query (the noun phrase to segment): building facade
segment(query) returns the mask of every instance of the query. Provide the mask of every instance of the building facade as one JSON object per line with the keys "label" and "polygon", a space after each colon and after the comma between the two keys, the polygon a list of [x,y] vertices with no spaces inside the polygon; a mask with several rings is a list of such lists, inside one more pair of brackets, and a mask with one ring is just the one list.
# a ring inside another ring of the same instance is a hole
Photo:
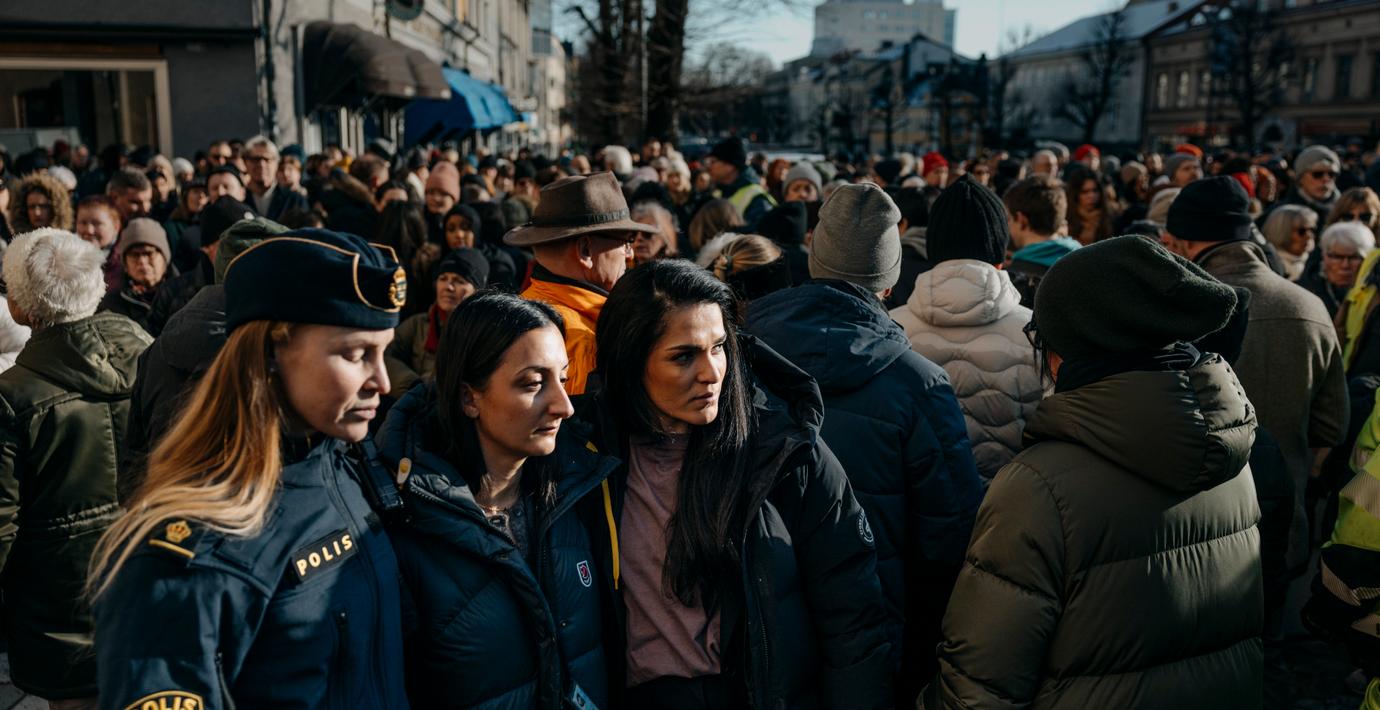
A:
{"label": "building facade", "polygon": [[811,52],[811,56],[827,56],[846,51],[874,52],[885,44],[902,45],[918,33],[953,47],[957,11],[945,9],[941,0],[915,0],[911,3],[900,0],[827,0],[815,8],[814,37]]}
{"label": "building facade", "polygon": [[411,95],[405,90],[379,100],[366,96],[344,107],[318,101],[314,75],[307,76],[307,25],[320,21],[355,27],[411,52],[405,61],[451,67],[499,87],[517,111],[532,118],[472,136],[473,141],[495,148],[524,144],[550,125],[549,107],[563,103],[564,81],[563,62],[535,52],[530,0],[150,0],[121,4],[93,3],[82,0],[46,0],[41,3],[0,4],[0,23],[10,37],[0,48],[0,120],[0,143],[10,134],[62,130],[96,149],[106,144],[151,145],[168,154],[189,156],[218,138],[266,134],[281,144],[300,143],[310,152],[331,141],[358,150],[375,136],[389,136],[403,143],[400,114]]}
{"label": "building facade", "polygon": [[1380,141],[1380,3],[1375,0],[1267,0],[1276,12],[1275,25],[1287,39],[1294,57],[1279,68],[1281,90],[1276,104],[1255,127],[1254,136],[1246,137],[1234,100],[1225,89],[1225,79],[1213,62],[1214,31],[1221,20],[1215,3],[1204,3],[1192,18],[1153,35],[1146,41],[1150,59],[1145,87],[1145,133],[1150,146],[1165,146],[1190,140],[1208,145],[1225,146],[1234,140],[1287,148],[1318,142],[1333,144],[1356,138]]}

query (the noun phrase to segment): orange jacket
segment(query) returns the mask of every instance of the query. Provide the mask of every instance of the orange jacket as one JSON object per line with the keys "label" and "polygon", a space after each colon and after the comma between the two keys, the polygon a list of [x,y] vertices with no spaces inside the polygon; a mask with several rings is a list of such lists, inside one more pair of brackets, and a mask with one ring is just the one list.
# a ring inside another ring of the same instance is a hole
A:
{"label": "orange jacket", "polygon": [[566,389],[569,395],[582,394],[585,390],[587,379],[596,366],[596,351],[595,328],[599,314],[606,301],[606,296],[579,286],[542,280],[534,274],[527,289],[520,294],[525,299],[546,302],[560,313],[565,322],[565,342],[569,360]]}

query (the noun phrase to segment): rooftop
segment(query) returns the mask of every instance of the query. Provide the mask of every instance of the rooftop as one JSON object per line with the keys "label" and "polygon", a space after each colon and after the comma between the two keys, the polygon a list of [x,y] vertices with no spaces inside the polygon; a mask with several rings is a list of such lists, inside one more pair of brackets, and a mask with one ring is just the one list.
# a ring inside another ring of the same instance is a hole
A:
{"label": "rooftop", "polygon": [[[1008,53],[1008,57],[1016,58],[1078,49],[1094,43],[1101,21],[1113,13],[1109,12],[1081,18]],[[1138,40],[1185,14],[1187,10],[1200,4],[1197,0],[1150,0],[1130,3],[1123,11],[1125,18],[1123,33],[1127,40]]]}

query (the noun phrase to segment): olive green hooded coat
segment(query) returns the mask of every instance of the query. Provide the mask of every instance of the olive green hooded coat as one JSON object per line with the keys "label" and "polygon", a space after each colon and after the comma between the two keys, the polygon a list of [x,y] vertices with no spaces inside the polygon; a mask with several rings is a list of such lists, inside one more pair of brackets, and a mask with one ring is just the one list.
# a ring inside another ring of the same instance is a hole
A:
{"label": "olive green hooded coat", "polygon": [[12,368],[0,374],[0,566],[1,617],[9,652],[13,680],[21,689],[49,700],[96,696],[95,662],[90,644],[91,620],[82,595],[87,568],[96,541],[119,513],[115,490],[117,449],[124,436],[137,358],[152,340],[142,328],[127,318],[111,312],[35,331]]}
{"label": "olive green hooded coat", "polygon": [[923,708],[939,708],[1261,708],[1263,607],[1258,505],[1248,463],[1256,425],[1255,414],[1231,368],[1214,354],[1183,371],[1127,371],[1044,399],[1026,425],[1027,448],[997,474],[980,509],[964,567],[947,610],[939,656],[941,672],[923,695]]}

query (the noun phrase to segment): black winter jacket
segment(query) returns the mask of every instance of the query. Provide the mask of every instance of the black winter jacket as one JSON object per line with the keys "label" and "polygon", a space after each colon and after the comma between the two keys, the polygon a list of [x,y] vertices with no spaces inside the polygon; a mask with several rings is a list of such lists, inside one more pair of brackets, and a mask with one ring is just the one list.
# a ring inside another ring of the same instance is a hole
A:
{"label": "black winter jacket", "polygon": [[188,272],[164,281],[154,299],[144,325],[145,329],[155,337],[161,334],[172,315],[189,303],[204,287],[215,283],[215,272],[212,260],[202,254],[200,262],[196,268]]}
{"label": "black winter jacket", "polygon": [[900,681],[907,679],[905,704],[911,705],[926,679],[937,670],[934,654],[948,597],[961,566],[983,490],[967,434],[963,415],[944,370],[913,351],[905,334],[870,292],[843,281],[817,281],[758,299],[749,306],[746,328],[815,378],[823,394],[825,414],[821,435],[836,453],[875,531],[879,574],[888,609],[898,629],[904,624]]}
{"label": "black winter jacket", "polygon": [[415,707],[561,710],[563,700],[584,696],[600,708],[608,708],[608,671],[604,653],[601,604],[611,575],[595,569],[595,546],[608,552],[611,531],[605,521],[586,529],[576,508],[592,504],[600,510],[590,520],[603,519],[601,485],[618,462],[586,448],[587,439],[563,425],[555,454],[559,468],[554,505],[548,510],[538,504],[529,525],[531,548],[527,559],[483,514],[466,483],[442,452],[447,442],[438,420],[434,384],[418,383],[391,410],[377,437],[385,467],[410,470],[402,491],[406,515],[391,531],[409,602],[405,638],[409,698]]}
{"label": "black winter jacket", "polygon": [[[892,708],[891,674],[893,646],[877,572],[873,532],[840,464],[818,435],[825,410],[816,384],[803,372],[751,336],[743,336],[743,348],[756,381],[753,396],[755,427],[749,446],[754,453],[754,472],[765,492],[749,522],[741,549],[742,579],[724,581],[721,607],[723,675],[733,691],[754,707],[774,710],[828,708]],[[598,394],[578,400],[576,409],[595,425],[594,441],[608,454],[627,450],[627,436],[617,431],[607,400]],[[618,590],[611,598],[609,619],[614,625],[607,652],[614,680],[626,678],[626,610]],[[609,478],[614,521],[621,518],[628,471],[625,464]],[[613,569],[611,560],[604,554],[599,569]]]}

